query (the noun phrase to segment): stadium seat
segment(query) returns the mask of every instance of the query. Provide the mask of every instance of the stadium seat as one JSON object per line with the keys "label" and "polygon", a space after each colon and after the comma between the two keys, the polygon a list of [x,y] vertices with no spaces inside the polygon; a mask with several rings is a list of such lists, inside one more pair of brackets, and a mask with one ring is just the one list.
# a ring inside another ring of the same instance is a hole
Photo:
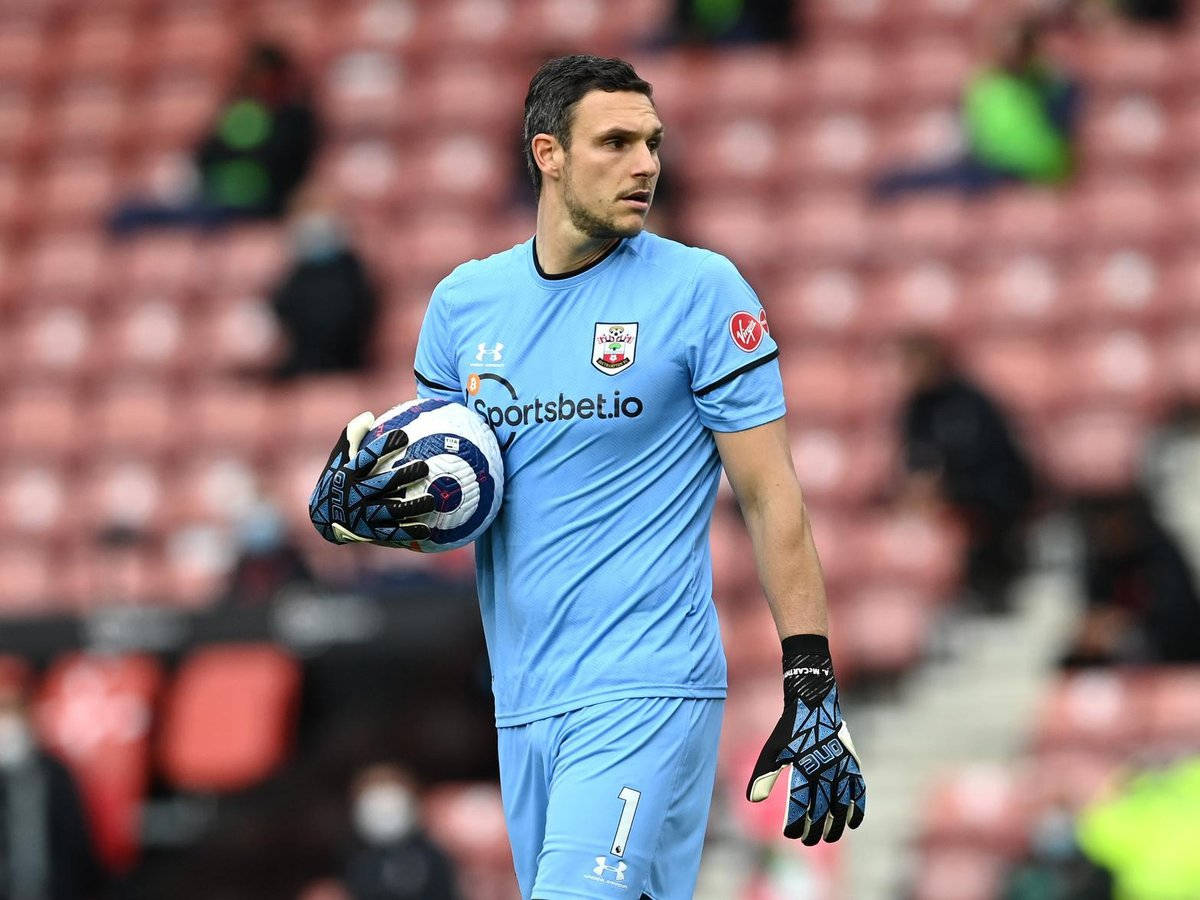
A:
{"label": "stadium seat", "polygon": [[199,452],[228,451],[239,456],[252,456],[271,445],[268,427],[271,420],[273,394],[265,386],[236,379],[218,379],[206,378],[193,385],[181,401],[184,407],[183,418],[190,423],[190,446]]}
{"label": "stadium seat", "polygon": [[1120,672],[1097,670],[1062,677],[1051,686],[1042,706],[1034,739],[1034,747],[1043,752],[1051,750],[1111,750],[1128,746],[1145,734],[1147,710],[1134,694],[1134,689],[1129,679]]}
{"label": "stadium seat", "polygon": [[1000,335],[972,341],[967,351],[962,354],[967,370],[1004,406],[1023,416],[1045,417],[1062,407],[1063,389],[1059,358],[1050,348],[1048,338],[1040,336]]}
{"label": "stadium seat", "polygon": [[916,868],[916,878],[911,900],[992,900],[1001,894],[1004,860],[1000,855],[989,851],[951,849],[924,854]]}
{"label": "stadium seat", "polygon": [[952,34],[929,32],[914,37],[899,48],[889,67],[891,90],[902,93],[906,100],[915,103],[944,103],[948,105],[957,103],[967,78],[977,63],[967,42]]}
{"label": "stadium seat", "polygon": [[154,57],[153,65],[160,73],[180,69],[190,72],[216,74],[229,67],[240,49],[238,21],[240,10],[234,5],[221,9],[219,4],[192,5],[188,4],[167,9],[142,32],[142,52],[151,52]]}
{"label": "stadium seat", "polygon": [[451,782],[438,785],[426,792],[422,804],[423,818],[430,837],[451,856],[459,874],[459,881],[465,900],[515,900],[519,895],[504,819],[503,808],[498,786],[489,782]]}
{"label": "stadium seat", "polygon": [[239,225],[206,242],[203,254],[211,288],[222,296],[262,293],[270,289],[282,275],[287,265],[285,236],[276,225]]}
{"label": "stadium seat", "polygon": [[40,735],[50,749],[62,757],[80,782],[100,857],[113,872],[125,872],[136,862],[139,853],[141,803],[148,786],[149,741],[155,704],[162,680],[161,668],[153,658],[138,656],[102,655],[71,654],[57,660],[46,673],[35,701],[34,712]]}
{"label": "stadium seat", "polygon": [[130,113],[131,137],[139,146],[170,147],[180,149],[190,149],[192,143],[200,138],[216,109],[221,86],[208,77],[186,72],[164,74],[156,74],[154,79],[143,88]]}
{"label": "stadium seat", "polygon": [[850,657],[856,677],[893,678],[912,668],[922,658],[932,622],[931,605],[936,598],[925,591],[895,583],[888,583],[864,587],[849,593],[830,612],[831,628],[842,632],[843,658]]}
{"label": "stadium seat", "polygon": [[205,361],[208,374],[217,376],[260,375],[268,371],[277,360],[283,346],[283,338],[278,320],[265,298],[255,293],[231,290],[226,293],[209,296],[210,306],[198,314],[194,323],[194,332],[189,335],[189,352]]}
{"label": "stadium seat", "polygon": [[894,512],[882,512],[871,514],[860,521],[861,532],[858,540],[864,575],[882,583],[913,587],[924,592],[931,602],[947,596],[960,580],[965,537],[959,525],[952,520],[902,509]]}
{"label": "stadium seat", "polygon": [[412,93],[405,70],[398,58],[391,54],[361,49],[346,53],[333,60],[325,74],[320,92],[321,108],[328,111],[330,123],[339,133],[356,135],[387,135],[399,128],[413,113]]}
{"label": "stadium seat", "polygon": [[804,268],[786,269],[759,287],[759,294],[767,311],[772,334],[781,345],[793,342],[844,340],[871,335],[874,330],[874,321],[865,296],[866,288],[855,267],[833,267],[812,269]]}
{"label": "stadium seat", "polygon": [[23,308],[13,324],[9,359],[15,366],[14,376],[29,380],[49,379],[61,384],[84,374],[92,352],[93,324],[85,310],[72,306],[43,306]]}
{"label": "stadium seat", "polygon": [[199,261],[201,241],[196,235],[184,231],[139,233],[116,246],[115,251],[121,258],[117,285],[122,301],[134,295],[162,295],[176,305],[188,301],[190,292],[199,287],[206,273]]}
{"label": "stadium seat", "polygon": [[746,44],[712,55],[695,68],[694,89],[704,98],[703,113],[711,121],[742,117],[770,120],[791,114],[787,101],[792,88],[786,53],[780,46]]}
{"label": "stadium seat", "polygon": [[1110,169],[1117,175],[1123,170],[1135,167],[1144,171],[1165,161],[1168,145],[1166,138],[1169,124],[1166,112],[1153,96],[1138,91],[1089,105],[1089,112],[1082,120],[1080,156],[1087,171]]}
{"label": "stadium seat", "polygon": [[251,460],[230,452],[209,451],[200,453],[196,452],[169,472],[165,480],[169,494],[165,499],[173,523],[187,525],[202,523],[224,525],[232,524],[256,502],[259,495],[257,474]]}
{"label": "stadium seat", "polygon": [[96,231],[71,230],[67,231],[50,231],[41,233],[28,249],[26,258],[27,270],[23,274],[23,286],[27,291],[64,296],[91,296],[105,289],[109,250],[104,240]]}
{"label": "stadium seat", "polygon": [[75,392],[51,383],[34,381],[28,384],[15,386],[5,392],[0,405],[0,432],[5,436],[3,450],[5,457],[10,460],[46,462],[65,459],[82,451],[81,439],[88,433],[84,420],[84,408]]}
{"label": "stadium seat", "polygon": [[964,290],[969,299],[965,311],[968,327],[975,332],[989,335],[1024,334],[1033,337],[1051,334],[1063,321],[1065,313],[1060,271],[1053,261],[1042,253],[1028,252],[1005,255],[987,260],[968,273]]}
{"label": "stadium seat", "polygon": [[87,78],[63,87],[58,97],[49,107],[46,114],[52,123],[50,130],[57,152],[87,152],[93,154],[116,149],[123,135],[127,105],[122,87],[110,80]]}
{"label": "stadium seat", "polygon": [[1100,407],[1078,410],[1048,422],[1036,431],[1042,464],[1051,483],[1064,490],[1085,492],[1123,489],[1131,484],[1141,459],[1147,424],[1142,416],[1123,409]]}
{"label": "stadium seat", "polygon": [[175,789],[200,792],[224,792],[242,790],[264,779],[283,762],[290,750],[301,679],[300,666],[290,655],[272,644],[213,645],[194,652],[181,665],[164,699],[162,728],[158,736],[156,757],[159,771]]}
{"label": "stadium seat", "polygon": [[176,422],[173,398],[164,390],[163,385],[145,378],[122,378],[104,385],[90,403],[88,427],[95,449],[120,453],[134,451],[144,454],[164,453],[185,439]]}
{"label": "stadium seat", "polygon": [[[792,453],[800,482],[806,496],[816,501],[842,506],[864,504],[884,494],[894,472],[896,447],[894,437],[888,432],[876,427],[840,430],[807,426],[794,433],[792,441]],[[789,409],[792,403],[789,394]]]}
{"label": "stadium seat", "polygon": [[106,9],[78,14],[61,37],[57,48],[65,70],[75,77],[116,77],[123,80],[132,74],[137,38],[137,27],[134,18],[126,11],[114,11],[106,5]]}
{"label": "stadium seat", "polygon": [[62,471],[43,462],[15,462],[0,471],[0,508],[8,529],[13,533],[49,540],[61,537],[62,531],[74,527],[66,515],[68,497],[74,493]]}
{"label": "stadium seat", "polygon": [[1154,669],[1144,675],[1144,682],[1137,687],[1147,709],[1146,740],[1157,746],[1162,753],[1188,753],[1200,744],[1200,705],[1196,702],[1200,694],[1200,666],[1171,666]]}
{"label": "stadium seat", "polygon": [[414,109],[429,111],[430,120],[427,124],[435,130],[469,128],[511,139],[511,145],[517,145],[517,124],[522,116],[521,103],[524,73],[517,74],[505,61],[491,58],[485,53],[470,60],[439,61],[438,65],[426,70],[413,84],[410,101]]}
{"label": "stadium seat", "polygon": [[112,527],[123,527],[142,531],[154,529],[166,518],[170,518],[170,510],[163,508],[164,483],[163,474],[150,454],[134,445],[127,448],[131,452],[103,458],[83,472],[77,500],[84,518],[97,530]]}
{"label": "stadium seat", "polygon": [[795,92],[808,96],[817,108],[832,110],[867,107],[885,95],[891,78],[877,52],[867,44],[855,41],[831,41],[824,44],[814,44],[810,53],[794,58],[791,79]]}
{"label": "stadium seat", "polygon": [[106,371],[135,375],[152,373],[162,376],[171,376],[185,370],[194,360],[188,342],[191,324],[176,305],[162,298],[146,298],[138,302],[127,304],[116,310],[108,319],[104,338],[109,354],[108,360],[100,368]]}
{"label": "stadium seat", "polygon": [[1164,392],[1160,363],[1155,354],[1153,345],[1138,331],[1124,329],[1083,335],[1068,343],[1060,354],[1068,360],[1065,370],[1070,375],[1062,380],[1068,402],[1075,406],[1109,404],[1153,414],[1161,404]]}
{"label": "stadium seat", "polygon": [[1074,218],[1070,214],[1069,204],[1063,194],[1050,188],[1021,186],[1003,189],[977,203],[974,212],[978,225],[982,243],[990,250],[1009,251],[1016,250],[1052,256],[1071,248],[1078,241],[1078,233],[1073,226]]}
{"label": "stadium seat", "polygon": [[1037,753],[1024,762],[1022,782],[1028,792],[1027,814],[1031,819],[1038,811],[1055,808],[1077,813],[1109,791],[1122,776],[1129,761],[1124,745],[1094,746],[1090,740],[1086,749],[1073,749],[1070,745]]}
{"label": "stadium seat", "polygon": [[[819,265],[825,262],[842,264],[861,259],[871,246],[872,213],[868,210],[864,199],[857,191],[805,192],[785,208],[777,224],[765,222],[762,228],[771,231],[762,238],[775,237],[781,244],[776,252],[784,257],[802,259],[813,265]],[[721,209],[715,208],[708,212],[713,216],[720,215]],[[775,241],[767,241],[765,245],[774,249]],[[733,255],[741,262],[745,255]],[[761,219],[769,219],[759,209]],[[752,248],[746,247],[748,255]]]}
{"label": "stadium seat", "polygon": [[43,172],[42,176],[30,187],[38,212],[38,216],[44,226],[68,225],[74,227],[84,224],[99,224],[112,207],[116,194],[116,182],[111,165],[103,157],[83,156],[78,158],[62,157],[54,159]]}
{"label": "stadium seat", "polygon": [[0,550],[0,617],[18,616],[23,617],[43,615],[52,611],[55,599],[54,582],[54,570],[56,562],[40,539],[21,542],[10,540]]}
{"label": "stadium seat", "polygon": [[1200,355],[1196,351],[1200,337],[1200,322],[1175,329],[1160,339],[1156,357],[1162,363],[1170,400],[1178,404],[1196,403],[1200,398]]}
{"label": "stadium seat", "polygon": [[1127,325],[1144,330],[1159,328],[1166,324],[1173,311],[1163,285],[1163,274],[1154,253],[1143,248],[1125,247],[1102,254],[1086,254],[1078,258],[1066,290],[1068,294],[1067,302],[1078,325],[1091,328]]}
{"label": "stadium seat", "polygon": [[757,589],[757,569],[752,549],[744,525],[730,503],[720,503],[715,507],[709,533],[709,542],[713,568],[713,598],[719,604],[731,603]]}
{"label": "stadium seat", "polygon": [[961,848],[985,850],[1013,859],[1024,851],[1028,837],[1028,793],[1016,769],[1001,765],[980,763],[940,776],[932,788],[924,813],[920,841],[925,848]]}

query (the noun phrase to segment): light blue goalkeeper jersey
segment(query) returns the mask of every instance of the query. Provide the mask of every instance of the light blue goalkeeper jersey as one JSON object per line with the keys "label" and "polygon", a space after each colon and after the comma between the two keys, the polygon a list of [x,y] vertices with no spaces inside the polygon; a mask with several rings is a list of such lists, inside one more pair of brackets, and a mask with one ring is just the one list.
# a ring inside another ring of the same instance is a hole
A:
{"label": "light blue goalkeeper jersey", "polygon": [[491,665],[498,726],[521,724],[598,702],[631,697],[724,697],[725,663],[714,605],[708,535],[721,464],[711,431],[733,432],[776,420],[785,410],[776,352],[759,299],[726,257],[645,233],[621,241],[601,261],[566,277],[545,277],[534,262],[533,239],[487,259],[466,262],[441,282],[431,296],[414,361],[421,396],[460,400],[491,422],[503,450],[506,482],[500,515],[476,544],[477,588]]}

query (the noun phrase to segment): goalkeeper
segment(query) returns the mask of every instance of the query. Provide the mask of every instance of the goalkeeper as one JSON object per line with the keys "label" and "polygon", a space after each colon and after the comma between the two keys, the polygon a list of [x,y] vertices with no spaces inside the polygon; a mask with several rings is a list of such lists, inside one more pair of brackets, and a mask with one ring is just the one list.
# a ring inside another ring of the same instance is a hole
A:
{"label": "goalkeeper", "polygon": [[[478,594],[493,675],[503,800],[518,879],[524,900],[617,896],[685,900],[694,891],[715,775],[726,675],[714,605],[708,532],[722,465],[741,505],[782,644],[784,708],[749,779],[748,800],[762,801],[784,770],[790,796],[784,833],[807,844],[836,840],[864,816],[865,783],[842,717],[827,640],[826,602],[821,571],[790,453],[777,351],[758,298],[727,258],[655,236],[643,229],[659,173],[658,152],[664,133],[648,84],[621,60],[574,55],[546,62],[532,79],[525,106],[525,154],[538,197],[536,234],[508,251],[458,267],[432,293],[414,362],[421,396],[462,402],[492,423],[504,452],[505,498],[495,522],[476,544]],[[367,504],[360,520],[419,532],[424,510],[408,491],[405,507]],[[332,483],[353,484],[358,433],[331,459]]]}

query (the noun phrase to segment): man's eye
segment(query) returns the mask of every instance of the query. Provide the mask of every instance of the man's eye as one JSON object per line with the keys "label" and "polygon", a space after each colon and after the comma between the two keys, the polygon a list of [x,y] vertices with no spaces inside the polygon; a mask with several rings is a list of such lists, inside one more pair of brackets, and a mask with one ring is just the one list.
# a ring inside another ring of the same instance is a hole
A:
{"label": "man's eye", "polygon": [[624,140],[617,138],[613,138],[605,142],[605,145],[617,148],[624,146]]}

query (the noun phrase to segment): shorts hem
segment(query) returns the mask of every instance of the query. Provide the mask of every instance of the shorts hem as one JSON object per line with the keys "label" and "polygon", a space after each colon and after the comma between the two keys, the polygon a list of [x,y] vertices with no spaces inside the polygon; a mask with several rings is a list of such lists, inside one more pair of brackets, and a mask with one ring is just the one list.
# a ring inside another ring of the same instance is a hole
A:
{"label": "shorts hem", "polygon": [[727,687],[706,687],[671,685],[645,686],[586,695],[578,699],[531,710],[495,715],[496,728],[520,726],[586,707],[623,699],[668,698],[695,699],[726,699]]}

